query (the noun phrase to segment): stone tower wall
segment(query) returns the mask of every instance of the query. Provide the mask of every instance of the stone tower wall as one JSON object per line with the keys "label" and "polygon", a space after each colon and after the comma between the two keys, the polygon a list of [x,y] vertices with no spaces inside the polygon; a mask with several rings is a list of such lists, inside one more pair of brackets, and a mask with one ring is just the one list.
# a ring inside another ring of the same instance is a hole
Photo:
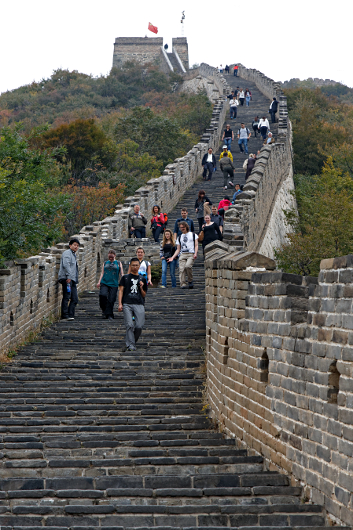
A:
{"label": "stone tower wall", "polygon": [[153,38],[129,38],[119,37],[115,39],[113,59],[113,67],[121,68],[124,63],[128,61],[136,61],[141,64],[144,64],[150,62],[160,61],[161,56],[160,54],[160,50],[163,45],[163,38],[159,37]]}
{"label": "stone tower wall", "polygon": [[187,38],[185,37],[180,37],[178,38],[173,38],[172,41],[172,48],[176,50],[183,64],[185,69],[188,70],[189,68],[189,62],[188,49]]}

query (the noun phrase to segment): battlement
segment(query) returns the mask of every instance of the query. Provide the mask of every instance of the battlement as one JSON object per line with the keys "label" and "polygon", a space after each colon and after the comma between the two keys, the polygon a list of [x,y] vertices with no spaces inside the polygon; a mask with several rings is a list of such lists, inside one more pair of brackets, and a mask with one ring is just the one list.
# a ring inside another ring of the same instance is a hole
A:
{"label": "battlement", "polygon": [[[113,63],[113,67],[120,68],[128,61],[135,61],[141,64],[145,64],[150,62],[158,64],[161,70],[168,73],[174,70],[163,48],[163,37],[157,37],[153,38],[147,37],[117,37],[114,42]],[[187,38],[183,37],[172,39],[172,53],[176,53],[179,57],[186,71],[189,67],[188,50]]]}

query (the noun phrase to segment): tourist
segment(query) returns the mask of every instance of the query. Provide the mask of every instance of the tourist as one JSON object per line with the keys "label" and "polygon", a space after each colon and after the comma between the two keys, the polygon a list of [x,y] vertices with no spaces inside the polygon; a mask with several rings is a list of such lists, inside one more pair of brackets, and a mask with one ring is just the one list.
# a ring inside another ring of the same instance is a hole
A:
{"label": "tourist", "polygon": [[182,233],[178,238],[177,243],[177,249],[172,257],[169,261],[171,262],[179,256],[179,271],[180,285],[182,289],[193,289],[193,273],[192,269],[194,261],[197,257],[198,249],[198,237],[196,234],[189,231],[189,226],[186,221],[182,221],[179,225]]}
{"label": "tourist", "polygon": [[234,134],[229,124],[227,124],[222,137],[221,141],[225,144],[230,152],[232,140],[234,140]]}
{"label": "tourist", "polygon": [[234,75],[234,76],[238,76],[238,65],[235,65],[233,69]]}
{"label": "tourist", "polygon": [[[241,123],[241,128],[238,130],[237,134],[238,138],[238,143],[240,150],[240,152],[244,152],[244,150],[247,155],[248,153],[248,147],[247,143],[251,136],[251,133],[249,129],[245,127],[245,123]],[[243,148],[244,145],[244,149]]]}
{"label": "tourist", "polygon": [[253,121],[252,123],[252,127],[254,132],[255,139],[257,137],[257,133],[259,133],[260,132],[258,126],[259,128],[259,118],[260,117],[256,116]]}
{"label": "tourist", "polygon": [[96,287],[100,289],[99,296],[99,301],[102,312],[103,318],[113,320],[114,316],[113,312],[114,304],[116,300],[119,286],[119,275],[123,276],[123,267],[121,262],[116,260],[116,252],[112,249],[108,249],[108,260],[103,264],[101,274]]}
{"label": "tourist", "polygon": [[229,198],[229,196],[225,195],[223,199],[219,202],[218,208],[218,212],[222,217],[224,220],[224,215],[225,213],[229,208],[231,204],[231,202]]}
{"label": "tourist", "polygon": [[195,209],[197,216],[199,227],[199,231],[201,230],[202,226],[204,223],[204,214],[206,213],[210,213],[210,209],[209,207],[213,204],[210,200],[206,195],[204,190],[200,190],[198,196],[198,197],[195,202]]}
{"label": "tourist", "polygon": [[220,154],[219,162],[225,156],[231,159],[232,163],[233,161],[233,156],[231,152],[228,149],[226,145],[223,145],[223,150]]}
{"label": "tourist", "polygon": [[223,68],[222,63],[219,68],[220,75],[221,74],[223,73]]}
{"label": "tourist", "polygon": [[269,123],[266,117],[264,116],[260,119],[259,124],[259,126],[258,127],[260,132],[263,139],[264,140],[266,140],[267,131],[269,130]]}
{"label": "tourist", "polygon": [[251,91],[247,88],[246,87],[245,94],[246,106],[249,106],[250,104],[250,100],[252,99],[252,95]]}
{"label": "tourist", "polygon": [[250,154],[248,159],[244,161],[243,167],[246,171],[245,178],[246,181],[248,177],[249,177],[254,167],[256,160],[256,155],[254,154]]}
{"label": "tourist", "polygon": [[271,115],[271,121],[272,123],[276,123],[276,113],[278,109],[278,102],[275,96],[273,99],[270,105],[269,112]]}
{"label": "tourist", "polygon": [[78,267],[76,253],[78,250],[81,242],[76,238],[72,238],[69,242],[69,249],[64,251],[61,256],[60,265],[58,276],[58,280],[62,287],[63,296],[61,306],[61,319],[66,320],[73,321],[75,316],[75,308],[78,302],[77,288],[78,280]]}
{"label": "tourist", "polygon": [[[213,150],[210,146],[207,153],[203,156],[202,163],[204,169],[203,174],[203,179],[211,181],[213,172],[216,171],[217,167],[216,159],[214,153],[213,155]],[[208,178],[206,178],[207,176],[207,171],[208,173]]]}
{"label": "tourist", "polygon": [[133,214],[129,215],[128,224],[129,234],[137,238],[146,238],[146,232],[145,225],[147,224],[147,220],[144,216],[140,211],[140,207],[137,203],[134,207],[134,211]]}
{"label": "tourist", "polygon": [[[139,267],[138,274],[142,276],[146,279],[148,285],[154,285],[152,284],[151,273],[151,263],[148,261],[144,259],[145,253],[144,249],[142,247],[138,247],[136,251],[136,255],[139,261],[140,266]],[[128,274],[131,272],[129,265]]]}
{"label": "tourist", "polygon": [[219,228],[221,233],[223,234],[223,220],[222,216],[218,214],[216,205],[212,205],[211,214],[211,222],[216,223]]}
{"label": "tourist", "polygon": [[235,168],[232,161],[231,160],[228,156],[223,156],[220,162],[220,167],[223,173],[224,180],[224,184],[223,185],[224,189],[227,189],[228,185],[233,186],[233,184],[232,180],[234,175],[234,172]]}
{"label": "tourist", "polygon": [[240,185],[238,184],[239,183],[235,184],[235,191],[233,195],[232,202],[232,204],[234,204],[239,194],[242,193],[243,190],[242,190]]}
{"label": "tourist", "polygon": [[[213,241],[218,240],[222,240],[223,238],[222,234],[219,227],[216,223],[211,221],[211,216],[207,214],[206,216],[205,214],[205,223],[202,228],[203,236],[202,242],[203,252],[207,245]],[[200,235],[201,237],[201,232]]]}
{"label": "tourist", "polygon": [[159,237],[161,233],[163,230],[165,221],[164,216],[161,212],[160,206],[156,205],[154,205],[152,209],[152,213],[151,224],[152,232],[155,242],[159,242]]}
{"label": "tourist", "polygon": [[272,134],[273,133],[269,132],[268,135],[267,139],[263,142],[265,146],[266,145],[275,143],[275,139]]}
{"label": "tourist", "polygon": [[245,98],[245,95],[243,89],[240,89],[239,94],[239,99],[241,106],[243,106]]}
{"label": "tourist", "polygon": [[160,255],[162,262],[162,288],[167,288],[167,269],[169,264],[169,266],[172,288],[176,288],[176,280],[175,273],[176,261],[173,260],[171,261],[172,256],[176,253],[176,246],[174,238],[171,229],[166,229],[163,235],[163,240],[161,244],[160,251]]}
{"label": "tourist", "polygon": [[225,69],[226,74],[229,74],[229,65],[227,65],[226,64]]}
{"label": "tourist", "polygon": [[234,94],[234,98],[230,99],[229,105],[230,103],[230,119],[236,119],[237,115],[237,108],[239,104],[238,100]]}
{"label": "tourist", "polygon": [[181,231],[179,225],[180,221],[185,221],[188,223],[190,231],[193,232],[195,231],[194,227],[194,223],[192,219],[188,217],[188,211],[186,208],[182,208],[181,211],[181,217],[179,218],[175,221],[174,232],[174,240],[176,241],[179,235],[181,235]]}
{"label": "tourist", "polygon": [[147,282],[145,278],[141,277],[138,272],[140,264],[138,258],[132,258],[129,267],[130,273],[121,277],[119,285],[119,303],[118,312],[123,311],[125,328],[126,328],[126,346],[125,351],[135,351],[137,342],[142,332],[145,320],[145,310],[144,305],[147,292]]}

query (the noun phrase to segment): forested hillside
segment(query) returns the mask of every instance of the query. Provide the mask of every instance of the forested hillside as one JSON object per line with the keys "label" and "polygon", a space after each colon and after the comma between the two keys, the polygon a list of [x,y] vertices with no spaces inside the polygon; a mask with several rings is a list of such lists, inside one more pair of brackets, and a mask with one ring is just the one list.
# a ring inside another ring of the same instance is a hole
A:
{"label": "forested hillside", "polygon": [[[276,256],[280,267],[287,272],[309,275],[318,275],[321,259],[353,253],[353,105],[342,101],[333,94],[334,87],[328,86],[314,89],[306,88],[286,89],[289,113],[293,125],[294,175],[299,216],[293,211],[287,213],[288,222],[293,233],[288,234],[288,244],[277,250]],[[331,90],[332,94],[324,95]]]}
{"label": "forested hillside", "polygon": [[83,226],[112,213],[115,205],[153,177],[159,177],[166,164],[183,155],[196,143],[211,119],[212,107],[205,93],[189,95],[173,91],[181,80],[176,74],[165,75],[152,65],[139,66],[130,62],[121,69],[112,69],[109,75],[96,78],[76,71],[58,70],[49,78],[0,95],[0,261],[26,256],[55,241],[77,232]]}

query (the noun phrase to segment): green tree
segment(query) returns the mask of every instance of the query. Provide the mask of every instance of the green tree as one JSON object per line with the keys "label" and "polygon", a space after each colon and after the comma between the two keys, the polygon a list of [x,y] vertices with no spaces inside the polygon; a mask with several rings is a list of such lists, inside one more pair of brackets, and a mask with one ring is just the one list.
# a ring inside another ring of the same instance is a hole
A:
{"label": "green tree", "polygon": [[279,267],[288,272],[307,275],[317,275],[319,271],[320,261],[325,258],[335,257],[348,254],[353,252],[353,181],[347,174],[343,174],[333,166],[331,158],[325,165],[320,176],[312,177],[310,186],[302,180],[302,185],[297,185],[296,192],[300,206],[300,218],[293,211],[288,213],[287,218],[295,232],[287,234],[288,242],[275,252]]}
{"label": "green tree", "polygon": [[161,115],[156,115],[150,108],[136,107],[125,116],[119,119],[115,126],[114,134],[117,142],[120,143],[129,138],[138,145],[138,150],[142,153],[148,153],[160,161],[165,165],[174,161],[175,158],[183,156],[192,145],[189,133],[181,128],[177,121]]}
{"label": "green tree", "polygon": [[65,195],[59,196],[53,192],[53,187],[57,181],[58,175],[58,169],[54,158],[55,152],[47,151],[31,150],[29,146],[29,139],[21,136],[18,128],[14,131],[4,127],[1,131],[0,143],[0,262],[28,255],[49,245],[55,240],[61,237],[63,230],[62,217],[69,208],[70,203]]}

